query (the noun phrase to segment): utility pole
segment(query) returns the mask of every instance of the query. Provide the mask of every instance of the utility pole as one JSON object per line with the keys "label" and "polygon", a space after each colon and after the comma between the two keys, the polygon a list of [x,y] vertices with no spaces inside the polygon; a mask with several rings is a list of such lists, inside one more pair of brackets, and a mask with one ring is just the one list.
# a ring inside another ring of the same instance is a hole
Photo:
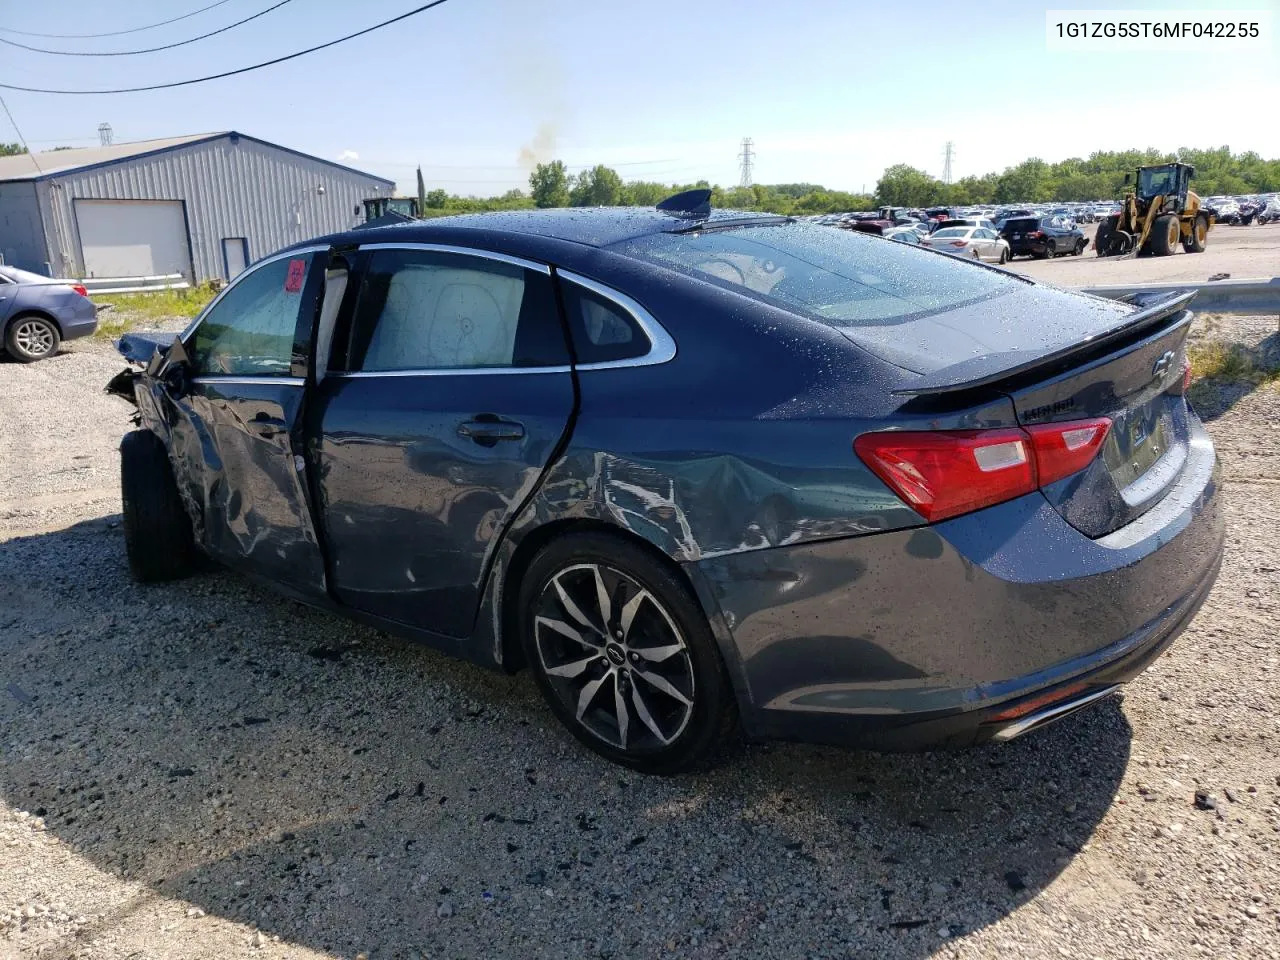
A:
{"label": "utility pole", "polygon": [[944,151],[944,163],[942,175],[942,182],[947,185],[952,184],[952,162],[954,154],[954,145],[952,141],[946,141]]}
{"label": "utility pole", "polygon": [[101,146],[108,146],[113,144],[113,130],[109,122],[103,122],[98,125],[97,129]]}
{"label": "utility pole", "polygon": [[741,173],[739,186],[747,188],[752,186],[753,161],[755,156],[753,148],[753,139],[745,136],[741,142],[741,151],[739,155]]}

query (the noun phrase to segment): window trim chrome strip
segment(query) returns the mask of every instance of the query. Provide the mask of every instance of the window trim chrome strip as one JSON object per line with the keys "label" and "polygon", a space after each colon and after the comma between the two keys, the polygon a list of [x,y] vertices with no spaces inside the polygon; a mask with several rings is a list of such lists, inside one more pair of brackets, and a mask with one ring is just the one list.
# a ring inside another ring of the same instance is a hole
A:
{"label": "window trim chrome strip", "polygon": [[275,385],[299,387],[305,386],[305,378],[289,376],[278,376],[267,374],[255,376],[210,374],[191,378],[191,382],[195,384],[265,385]]}
{"label": "window trim chrome strip", "polygon": [[475,257],[504,263],[550,276],[551,269],[548,265],[505,254],[483,249],[427,242],[389,241],[374,243],[363,243],[358,247],[362,251],[389,250],[413,250]]}
{"label": "window trim chrome strip", "polygon": [[557,268],[555,273],[558,278],[581,287],[615,304],[629,314],[649,340],[650,348],[648,352],[639,356],[620,360],[575,364],[575,370],[587,371],[655,365],[668,362],[676,357],[677,345],[655,317],[633,298],[599,282],[579,274]]}
{"label": "window trim chrome strip", "polygon": [[187,339],[195,330],[209,312],[232,290],[246,277],[271,263],[284,258],[330,250],[330,246],[325,244],[314,244],[309,246],[281,251],[262,258],[249,266],[229,282],[191,322],[177,337],[183,342],[185,348]]}
{"label": "window trim chrome strip", "polygon": [[568,365],[554,366],[506,367],[415,368],[399,370],[376,371],[328,372],[325,378],[340,379],[360,379],[390,377],[409,377],[452,376],[456,375],[471,376],[484,374],[497,375],[536,374],[563,374],[572,372],[572,367]]}

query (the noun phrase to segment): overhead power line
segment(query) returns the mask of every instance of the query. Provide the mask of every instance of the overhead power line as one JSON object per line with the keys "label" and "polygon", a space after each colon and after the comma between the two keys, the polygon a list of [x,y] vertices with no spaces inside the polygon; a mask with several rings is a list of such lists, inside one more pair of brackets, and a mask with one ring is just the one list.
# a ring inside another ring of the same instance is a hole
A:
{"label": "overhead power line", "polygon": [[84,39],[117,36],[139,32],[177,22],[222,5],[231,0],[216,0],[218,1],[177,17],[155,23],[129,29],[102,33],[80,34],[61,34],[30,32],[7,27],[0,27],[0,32],[43,38],[66,39]]}
{"label": "overhead power line", "polygon": [[125,88],[90,90],[35,88],[0,83],[0,88],[25,92],[68,95],[98,95],[140,92],[181,87],[242,74],[295,59],[351,40],[404,20],[447,2],[447,0],[434,0],[393,18],[381,22],[351,34],[283,56],[259,63],[212,75],[165,83]]}
{"label": "overhead power line", "polygon": [[171,49],[193,43],[228,31],[267,14],[292,1],[290,0],[281,0],[272,6],[231,24],[195,37],[155,47],[123,51],[93,52],[52,50],[28,45],[0,37],[0,43],[34,52],[51,55],[78,57],[110,57],[139,55]]}
{"label": "overhead power line", "polygon": [[36,158],[30,149],[25,138],[18,127],[7,105],[2,96],[0,96],[0,107],[3,107],[5,113],[18,136],[19,140],[26,151],[33,164],[38,172],[43,173]]}

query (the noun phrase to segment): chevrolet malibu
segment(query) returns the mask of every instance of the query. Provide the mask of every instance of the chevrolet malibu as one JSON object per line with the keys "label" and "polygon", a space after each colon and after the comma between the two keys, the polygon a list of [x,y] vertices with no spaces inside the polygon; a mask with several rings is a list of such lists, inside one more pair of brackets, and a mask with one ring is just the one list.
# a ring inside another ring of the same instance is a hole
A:
{"label": "chevrolet malibu", "polygon": [[545,210],[462,216],[342,234],[288,248],[245,271],[170,345],[127,336],[120,349],[146,369],[125,371],[109,388],[135,401],[139,428],[121,442],[124,532],[131,571],[143,582],[181,577],[203,554],[296,598],[506,672],[529,667],[555,716],[603,757],[648,772],[674,772],[701,761],[732,733],[903,750],[1011,739],[1109,695],[1155,660],[1194,616],[1216,576],[1224,537],[1214,447],[1186,399],[1187,295],[1134,305],[1072,294],[940,253],[774,216],[711,212],[703,195],[680,195],[654,209]]}

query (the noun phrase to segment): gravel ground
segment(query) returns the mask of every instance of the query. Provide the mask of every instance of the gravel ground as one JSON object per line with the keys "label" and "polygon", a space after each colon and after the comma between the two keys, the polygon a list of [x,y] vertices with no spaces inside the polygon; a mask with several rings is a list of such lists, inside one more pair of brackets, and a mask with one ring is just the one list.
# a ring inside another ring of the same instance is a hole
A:
{"label": "gravel ground", "polygon": [[[954,753],[890,756],[787,745],[737,746],[711,772],[673,779],[644,778],[597,761],[556,725],[527,676],[504,678],[273,596],[224,571],[145,589],[129,581],[118,524],[115,448],[130,408],[100,388],[122,365],[105,344],[76,342],[55,359],[27,367],[0,360],[0,652],[0,958],[397,957],[1275,957],[1280,955],[1280,710],[1277,614],[1280,598],[1280,391],[1201,387],[1198,397],[1222,456],[1231,522],[1222,577],[1192,628],[1123,696],[1012,744]],[[1201,334],[1276,347],[1275,318],[1218,319]]]}
{"label": "gravel ground", "polygon": [[[1199,254],[1188,254],[1180,251],[1173,256],[1123,259],[1097,258],[1091,248],[1080,257],[1064,256],[1048,260],[1021,258],[1008,263],[1010,269],[1059,286],[1070,287],[1169,281],[1204,281],[1217,273],[1227,273],[1236,279],[1270,278],[1280,273],[1280,223],[1242,227],[1219,224],[1210,232],[1206,250]],[[1086,224],[1081,227],[1091,244],[1098,224]]]}

